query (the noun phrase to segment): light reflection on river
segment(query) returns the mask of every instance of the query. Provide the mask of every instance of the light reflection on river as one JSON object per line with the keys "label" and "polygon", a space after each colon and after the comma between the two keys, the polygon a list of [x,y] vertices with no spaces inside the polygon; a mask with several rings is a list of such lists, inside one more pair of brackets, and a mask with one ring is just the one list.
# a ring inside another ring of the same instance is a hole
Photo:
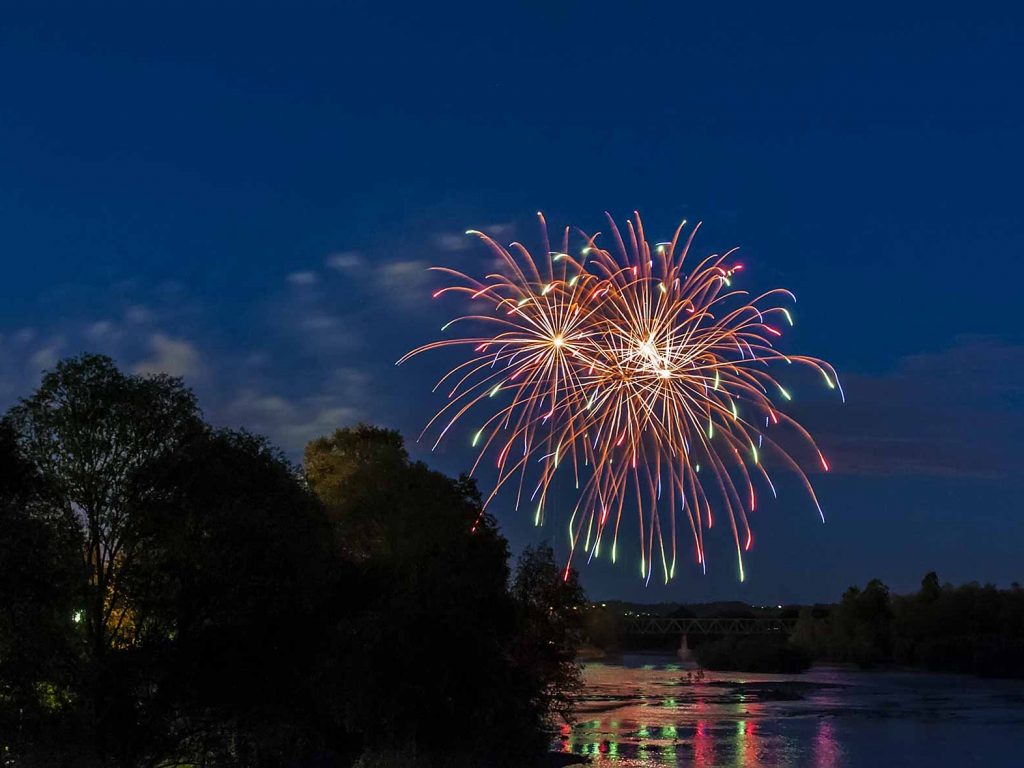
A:
{"label": "light reflection on river", "polygon": [[578,725],[564,728],[558,746],[563,751],[587,756],[597,765],[639,768],[674,766],[812,766],[816,768],[871,768],[875,766],[1024,765],[1017,742],[1024,733],[1024,686],[1018,681],[990,681],[961,676],[906,672],[871,672],[820,667],[799,676],[707,672],[703,682],[688,682],[686,672],[694,668],[667,657],[627,656],[614,662],[585,664],[585,691],[578,705]]}

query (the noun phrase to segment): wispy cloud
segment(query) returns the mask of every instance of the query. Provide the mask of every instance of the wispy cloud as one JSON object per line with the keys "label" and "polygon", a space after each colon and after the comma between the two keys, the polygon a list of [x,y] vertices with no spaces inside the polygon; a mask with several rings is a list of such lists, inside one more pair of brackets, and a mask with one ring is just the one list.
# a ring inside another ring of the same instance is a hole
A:
{"label": "wispy cloud", "polygon": [[14,342],[18,344],[28,344],[38,336],[37,331],[33,328],[27,327],[16,330],[11,337]]}
{"label": "wispy cloud", "polygon": [[306,287],[314,285],[318,282],[318,278],[315,272],[309,271],[300,271],[291,273],[287,276],[286,280],[290,285],[298,287]]}
{"label": "wispy cloud", "polygon": [[361,254],[355,251],[344,251],[330,254],[325,260],[326,267],[336,271],[345,272],[355,270],[363,266],[364,260]]}
{"label": "wispy cloud", "polygon": [[339,428],[353,425],[367,416],[363,405],[367,402],[366,377],[354,368],[339,368],[332,372],[325,381],[321,393],[291,397],[253,387],[243,388],[224,408],[220,420],[237,425],[243,425],[252,430],[268,436],[291,456],[299,456],[307,443],[317,437],[328,434]]}
{"label": "wispy cloud", "polygon": [[461,233],[456,234],[448,233],[444,233],[436,236],[434,241],[436,246],[442,251],[451,252],[458,252],[466,250],[472,245],[472,241],[468,235]]}
{"label": "wispy cloud", "polygon": [[0,409],[5,408],[21,397],[27,396],[38,383],[43,372],[54,367],[66,349],[67,339],[61,334],[44,334],[34,328],[26,327],[17,330],[5,336],[0,335]]}
{"label": "wispy cloud", "polygon": [[175,339],[161,333],[150,335],[149,342],[151,356],[138,363],[134,368],[135,372],[142,374],[153,374],[164,373],[172,376],[185,377],[195,377],[200,375],[203,370],[198,349],[190,342],[180,339]]}
{"label": "wispy cloud", "polygon": [[360,345],[360,339],[349,317],[338,308],[342,306],[339,302],[332,301],[329,295],[329,287],[318,281],[299,291],[290,291],[275,298],[268,307],[267,321],[273,331],[283,342],[293,346],[330,354],[352,350]]}
{"label": "wispy cloud", "polygon": [[[366,329],[358,324],[358,311],[350,309],[354,298],[375,289],[379,272],[373,269],[354,293],[334,294],[337,284],[327,285],[334,272],[324,268],[287,274],[271,300],[254,304],[246,320],[251,332],[240,340],[221,335],[221,328],[210,323],[209,310],[183,283],[154,285],[123,281],[112,291],[99,316],[47,318],[48,324],[0,331],[0,412],[37,388],[42,372],[53,368],[62,357],[89,351],[111,355],[124,370],[146,375],[163,373],[184,378],[187,385],[196,389],[204,410],[213,423],[263,433],[297,459],[308,440],[371,415],[375,394],[355,362],[356,352],[362,352]],[[351,252],[335,262],[335,268],[352,269],[362,262]],[[389,270],[395,279],[407,279],[404,263]],[[216,357],[203,354],[208,347],[220,350]]]}
{"label": "wispy cloud", "polygon": [[102,320],[87,325],[84,335],[87,340],[95,344],[107,344],[118,340],[123,336],[115,323],[109,320]]}
{"label": "wispy cloud", "polygon": [[890,372],[844,376],[848,404],[837,408],[805,407],[802,417],[826,449],[835,472],[870,475],[999,476],[1019,471],[1024,463],[1015,446],[1024,430],[1024,347],[993,337],[960,337],[948,349],[902,357]]}
{"label": "wispy cloud", "polygon": [[146,306],[139,304],[135,304],[126,308],[124,315],[127,322],[139,325],[149,323],[153,318],[154,312]]}
{"label": "wispy cloud", "polygon": [[65,343],[63,338],[57,337],[49,342],[47,345],[35,351],[29,359],[32,374],[33,373],[40,373],[55,366],[59,360]]}
{"label": "wispy cloud", "polygon": [[391,298],[400,302],[408,308],[416,305],[430,296],[430,282],[429,263],[419,260],[387,261],[379,266],[376,272],[376,281],[381,291],[386,292]]}
{"label": "wispy cloud", "polygon": [[[434,243],[438,249],[450,253],[466,251],[476,244],[475,236],[468,235],[464,232],[457,233],[442,233],[435,236]],[[473,228],[499,241],[512,235],[515,229],[513,224],[508,222]]]}

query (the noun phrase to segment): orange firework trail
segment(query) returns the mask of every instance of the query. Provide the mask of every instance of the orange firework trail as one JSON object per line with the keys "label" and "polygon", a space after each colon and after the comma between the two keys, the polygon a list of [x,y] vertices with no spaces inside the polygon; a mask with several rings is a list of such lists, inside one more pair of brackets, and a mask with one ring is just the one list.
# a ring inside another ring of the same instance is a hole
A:
{"label": "orange firework trail", "polygon": [[782,353],[772,345],[793,318],[781,302],[796,298],[780,288],[754,297],[731,285],[743,266],[734,261],[735,250],[694,261],[689,254],[699,224],[684,237],[685,220],[668,243],[648,244],[639,215],[628,223],[625,238],[609,216],[612,250],[604,250],[591,235],[577,255],[569,255],[569,228],[564,229],[560,251],[550,251],[544,217],[539,214],[545,241],[544,258],[536,259],[519,242],[504,247],[483,233],[470,230],[491,249],[500,267],[481,281],[451,269],[437,268],[457,283],[433,294],[460,293],[478,310],[444,325],[470,324],[484,331],[478,336],[435,341],[409,352],[398,364],[419,353],[448,346],[470,346],[473,355],[443,376],[434,390],[444,387],[449,400],[423,431],[437,431],[434,447],[476,406],[487,410],[471,441],[480,450],[472,472],[488,454],[495,457],[498,477],[484,508],[505,485],[515,487],[516,505],[532,504],[537,525],[542,522],[552,483],[559,471],[573,479],[578,496],[569,523],[570,550],[599,558],[603,543],[610,542],[610,557],[615,562],[623,513],[637,514],[641,547],[640,575],[648,581],[657,568],[666,582],[675,576],[679,527],[693,535],[695,560],[706,570],[705,533],[723,512],[735,540],[740,580],[744,579],[743,554],[754,542],[748,515],[756,508],[758,487],[777,493],[763,459],[769,455],[799,478],[825,521],[806,471],[771,435],[788,430],[809,446],[826,472],[830,467],[807,431],[774,404],[790,400],[790,394],[771,374],[772,363],[799,364],[815,370],[829,388],[843,392],[834,368],[820,359]]}

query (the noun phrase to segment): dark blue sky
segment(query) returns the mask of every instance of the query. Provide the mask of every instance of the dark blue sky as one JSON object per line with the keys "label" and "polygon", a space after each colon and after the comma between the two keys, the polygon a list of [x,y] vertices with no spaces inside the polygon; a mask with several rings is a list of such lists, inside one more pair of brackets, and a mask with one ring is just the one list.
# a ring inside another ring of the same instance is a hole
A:
{"label": "dark blue sky", "polygon": [[[605,209],[622,219],[639,209],[654,240],[663,239],[681,218],[705,221],[698,250],[741,246],[750,285],[792,288],[799,297],[796,328],[785,348],[828,358],[842,373],[849,402],[797,401],[837,471],[817,480],[828,524],[795,492],[755,513],[756,544],[739,585],[724,529],[709,545],[709,574],[682,569],[674,584],[644,589],[632,565],[583,569],[593,596],[693,600],[733,597],[762,602],[834,598],[848,585],[877,575],[899,590],[911,589],[929,568],[949,580],[1024,581],[1021,440],[1024,436],[1024,345],[1019,294],[1024,277],[1024,11],[957,6],[956,12],[847,4],[731,6],[726,12],[680,3],[541,2],[455,5],[363,3],[130,3],[94,5],[26,2],[8,5],[0,18],[0,256],[0,407],[27,393],[56,358],[89,349],[114,355],[126,368],[184,374],[214,422],[264,431],[296,458],[308,438],[363,418],[415,435],[438,403],[428,389],[442,361],[424,358],[396,371],[395,358],[437,335],[446,308],[430,301],[427,264],[484,265],[488,257],[460,234],[471,226],[537,244],[533,212],[542,208],[553,224],[602,229]],[[501,502],[494,509],[515,546],[549,537],[561,546],[564,520],[539,531]],[[469,465],[468,431],[434,456],[413,452],[453,474]]]}

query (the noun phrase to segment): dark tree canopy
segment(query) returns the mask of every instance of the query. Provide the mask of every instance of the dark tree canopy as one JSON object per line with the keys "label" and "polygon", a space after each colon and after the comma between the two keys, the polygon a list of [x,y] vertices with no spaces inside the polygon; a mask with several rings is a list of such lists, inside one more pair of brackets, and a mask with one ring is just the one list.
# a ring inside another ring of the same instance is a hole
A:
{"label": "dark tree canopy", "polygon": [[582,686],[580,666],[575,661],[582,638],[586,604],[585,596],[575,571],[566,571],[556,563],[554,552],[549,545],[525,548],[518,561],[511,592],[519,618],[520,630],[513,648],[517,665],[525,675],[535,675],[535,679],[524,681],[535,697],[535,710],[543,716],[557,715],[567,721],[572,718],[573,699]]}
{"label": "dark tree canopy", "polygon": [[[73,528],[52,526],[32,514],[39,501],[40,479],[30,464],[19,455],[13,433],[7,425],[0,424],[0,588],[0,698],[6,697],[21,713],[19,727],[24,728],[26,716],[31,723],[39,721],[47,709],[63,707],[78,672],[76,653],[79,628],[75,622],[82,604],[84,577],[80,554],[81,541]],[[13,732],[15,723],[0,721],[0,732]]]}
{"label": "dark tree canopy", "polygon": [[327,612],[334,584],[346,572],[335,553],[328,521],[318,500],[298,482],[296,470],[260,436],[221,430],[206,434],[158,463],[146,503],[134,513],[140,561],[124,585],[135,611],[142,655],[161,659],[154,676],[158,692],[149,709],[170,725],[184,754],[230,755],[242,764],[266,764],[268,756],[287,754],[286,744],[315,742],[308,724],[319,697],[315,682],[318,659],[328,651],[325,634],[331,617]]}
{"label": "dark tree canopy", "polygon": [[85,607],[93,652],[101,655],[111,643],[120,642],[125,609],[118,574],[132,565],[135,555],[128,547],[129,510],[135,494],[145,494],[145,469],[203,429],[194,395],[179,380],[163,376],[145,377],[126,375],[107,356],[85,355],[60,362],[55,369],[45,375],[37,392],[10,410],[6,417],[21,452],[41,481],[41,504],[45,516],[80,526],[84,539],[84,559],[91,572],[91,595]]}
{"label": "dark tree canopy", "polygon": [[[396,739],[442,755],[464,754],[470,766],[520,764],[544,751],[552,713],[568,714],[568,700],[579,679],[574,660],[582,597],[574,572],[566,583],[549,548],[525,553],[513,582],[510,578],[507,543],[490,516],[483,513],[476,485],[468,478],[451,479],[409,459],[399,434],[362,425],[310,443],[306,453],[306,476],[329,510],[343,549],[361,563],[358,610],[346,630],[349,653],[338,681],[349,692],[339,698],[352,702],[346,719],[370,748],[385,748]],[[469,733],[451,729],[453,723],[473,723]],[[492,748],[495,743],[515,746],[514,754]]]}
{"label": "dark tree canopy", "polygon": [[336,506],[343,504],[357,489],[352,477],[359,472],[384,473],[403,470],[409,462],[402,437],[398,432],[361,424],[354,428],[336,430],[331,436],[318,438],[309,443],[305,451],[305,473],[320,498],[329,505]]}
{"label": "dark tree canopy", "polygon": [[[305,470],[310,485],[326,506],[336,525],[342,548],[355,558],[375,557],[399,560],[429,550],[442,551],[457,542],[487,542],[498,547],[497,551],[506,552],[503,537],[498,545],[494,520],[481,512],[480,496],[474,482],[465,478],[455,480],[429,469],[423,462],[410,462],[401,435],[391,430],[361,425],[355,428],[337,430],[333,435],[310,442],[305,453]],[[480,535],[471,540],[474,528]]]}
{"label": "dark tree canopy", "polygon": [[816,659],[857,663],[866,666],[882,663],[894,663],[936,670],[973,673],[983,675],[1024,678],[1024,591],[1017,584],[1005,589],[971,583],[959,586],[941,585],[936,572],[930,572],[922,579],[920,591],[907,595],[891,595],[888,588],[876,578],[862,588],[852,587],[844,594],[840,603],[822,612],[802,611],[793,640],[811,651]]}
{"label": "dark tree canopy", "polygon": [[[513,621],[507,590],[507,544],[488,517],[481,515],[479,495],[471,481],[450,479],[408,459],[400,435],[386,430],[362,426],[312,442],[305,453],[310,486],[321,496],[336,527],[340,548],[362,565],[357,612],[348,628],[352,650],[339,683],[350,691],[344,698],[353,703],[346,719],[371,742],[399,734],[401,738],[422,743],[447,738],[443,723],[488,711],[484,697],[495,689],[483,682],[503,657],[505,641],[512,635]],[[424,669],[439,669],[438,674],[427,674]],[[426,713],[422,701],[433,702]]]}
{"label": "dark tree canopy", "polygon": [[[303,474],[260,436],[211,428],[202,421],[192,393],[176,378],[126,376],[106,357],[86,356],[62,362],[0,425],[0,748],[47,764],[141,766],[351,766],[357,758],[398,750],[403,764],[415,765],[415,755],[443,758],[448,766],[519,766],[545,751],[551,714],[568,714],[568,698],[577,682],[574,651],[581,594],[573,572],[565,582],[550,550],[527,551],[510,579],[508,546],[469,478],[450,478],[409,459],[400,434],[368,426],[340,430],[309,445]],[[473,722],[472,736],[451,726]],[[494,742],[516,745],[495,752]]]}

